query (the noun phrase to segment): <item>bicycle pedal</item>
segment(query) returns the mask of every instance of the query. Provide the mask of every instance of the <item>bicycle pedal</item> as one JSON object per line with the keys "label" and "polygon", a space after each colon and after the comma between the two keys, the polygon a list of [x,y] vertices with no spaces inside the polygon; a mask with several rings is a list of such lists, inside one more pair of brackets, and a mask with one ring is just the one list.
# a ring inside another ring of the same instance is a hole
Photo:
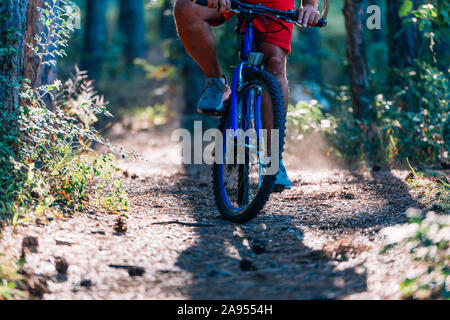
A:
{"label": "bicycle pedal", "polygon": [[207,109],[201,110],[203,109],[197,109],[197,111],[200,115],[201,114],[209,116],[219,116],[223,115],[223,109],[219,110],[211,109]]}

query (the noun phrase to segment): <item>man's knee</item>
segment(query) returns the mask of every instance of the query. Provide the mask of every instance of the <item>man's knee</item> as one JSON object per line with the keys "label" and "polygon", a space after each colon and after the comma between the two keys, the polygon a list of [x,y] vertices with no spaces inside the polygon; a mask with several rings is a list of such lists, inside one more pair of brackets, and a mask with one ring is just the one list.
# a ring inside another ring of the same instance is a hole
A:
{"label": "man's knee", "polygon": [[271,56],[266,59],[266,60],[264,64],[266,70],[270,72],[278,79],[282,79],[286,77],[285,72],[285,62],[283,58],[281,57],[275,56]]}

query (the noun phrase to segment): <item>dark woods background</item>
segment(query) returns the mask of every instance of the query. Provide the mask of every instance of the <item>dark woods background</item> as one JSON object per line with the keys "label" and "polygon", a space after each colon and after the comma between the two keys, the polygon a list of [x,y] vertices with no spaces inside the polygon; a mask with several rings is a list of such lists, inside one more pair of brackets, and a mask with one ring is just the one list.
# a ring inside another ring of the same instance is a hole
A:
{"label": "dark woods background", "polygon": [[[448,4],[444,1],[431,1],[436,9],[428,10],[421,7],[428,1],[380,1],[332,1],[328,28],[322,29],[295,30],[293,44],[293,52],[289,57],[288,70],[291,90],[293,111],[299,101],[318,100],[322,115],[326,113],[333,115],[332,126],[338,129],[339,139],[330,138],[338,157],[350,162],[368,159],[376,162],[398,160],[419,156],[417,160],[438,163],[447,163],[448,140],[443,122],[447,127],[446,109],[448,61],[447,20]],[[61,65],[61,74],[67,74],[75,63],[86,69],[110,102],[113,113],[120,117],[132,110],[158,105],[168,109],[162,113],[179,112],[192,113],[204,81],[201,71],[185,52],[178,40],[173,20],[171,0],[146,1],[142,0],[80,0],[74,2],[81,7],[82,28],[76,31],[70,45],[69,56]],[[237,60],[236,40],[234,36],[234,20],[215,30],[218,39],[220,59],[225,71],[229,76]],[[366,24],[377,11],[366,11],[370,5],[380,6],[380,29],[369,29]],[[413,129],[429,131],[414,135],[405,131]],[[293,121],[304,122],[307,115]],[[414,147],[409,146],[413,141],[421,144]],[[176,95],[179,99],[167,99]],[[311,121],[323,120],[312,117]],[[141,76],[146,73],[146,82]],[[336,136],[334,129],[330,134]]]}
{"label": "dark woods background", "polygon": [[[448,83],[448,1],[397,0],[393,1],[371,0],[352,1],[332,0],[328,27],[323,29],[296,30],[293,41],[293,52],[289,57],[288,72],[291,90],[291,111],[292,135],[300,136],[313,130],[326,137],[332,148],[327,151],[345,162],[356,163],[363,161],[389,163],[404,163],[406,158],[443,166],[448,165]],[[89,78],[95,80],[95,85],[110,103],[109,108],[115,116],[114,121],[126,119],[131,115],[147,118],[151,125],[166,123],[177,113],[195,114],[194,106],[203,86],[204,78],[198,67],[184,51],[177,35],[173,20],[173,0],[74,0],[73,4],[81,21],[65,49],[68,57],[59,60],[58,64],[39,71],[38,79],[32,80],[32,84],[50,83],[58,70],[60,79],[66,79],[73,70],[74,65],[88,71]],[[220,59],[224,70],[229,76],[237,60],[236,40],[234,34],[234,19],[215,30],[218,40]],[[21,3],[23,29],[29,41],[40,27],[35,8],[42,6],[42,1],[36,0],[26,7]],[[26,59],[35,59],[25,45],[23,54]],[[34,78],[30,67],[26,67],[25,78]],[[373,26],[379,20],[381,28],[371,29],[367,27],[368,21]],[[379,11],[368,10],[371,5],[379,6]],[[20,1],[5,1],[12,4]]]}

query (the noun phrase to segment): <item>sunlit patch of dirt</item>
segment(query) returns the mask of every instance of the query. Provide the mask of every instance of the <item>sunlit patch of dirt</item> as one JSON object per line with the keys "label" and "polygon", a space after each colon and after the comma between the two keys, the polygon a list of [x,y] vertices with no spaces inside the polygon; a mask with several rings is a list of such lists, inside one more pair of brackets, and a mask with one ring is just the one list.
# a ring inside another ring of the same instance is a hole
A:
{"label": "sunlit patch of dirt", "polygon": [[360,254],[368,251],[372,249],[367,243],[363,242],[359,239],[351,236],[344,236],[343,238],[334,242],[330,242],[324,245],[323,250],[326,255],[332,259],[340,261],[348,260],[353,258]]}

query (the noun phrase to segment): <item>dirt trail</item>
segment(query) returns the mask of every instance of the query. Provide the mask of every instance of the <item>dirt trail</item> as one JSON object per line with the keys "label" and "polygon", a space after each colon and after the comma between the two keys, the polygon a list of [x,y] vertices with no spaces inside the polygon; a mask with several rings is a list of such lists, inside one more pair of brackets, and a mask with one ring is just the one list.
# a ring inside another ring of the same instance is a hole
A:
{"label": "dirt trail", "polygon": [[[404,210],[411,206],[420,206],[403,182],[408,171],[354,172],[342,169],[312,170],[289,170],[295,186],[282,194],[274,194],[262,214],[249,224],[237,225],[221,220],[215,208],[210,182],[210,169],[204,166],[184,167],[171,159],[179,159],[180,150],[167,133],[141,132],[125,138],[120,127],[113,135],[113,141],[142,153],[151,162],[122,163],[121,167],[129,173],[125,181],[131,203],[126,234],[120,235],[113,230],[118,216],[92,212],[66,219],[56,219],[44,226],[25,224],[13,229],[9,227],[4,231],[0,246],[0,252],[5,249],[19,256],[23,237],[36,236],[40,242],[37,253],[28,254],[24,269],[31,279],[31,284],[47,299],[372,299],[398,298],[398,283],[419,265],[410,262],[408,254],[397,249],[381,256],[381,237],[378,232],[384,227],[405,222]],[[54,265],[58,257],[64,258],[68,264],[67,276],[58,276]],[[295,160],[287,158],[287,168],[294,168]],[[135,266],[140,268],[114,268],[109,265]]]}

